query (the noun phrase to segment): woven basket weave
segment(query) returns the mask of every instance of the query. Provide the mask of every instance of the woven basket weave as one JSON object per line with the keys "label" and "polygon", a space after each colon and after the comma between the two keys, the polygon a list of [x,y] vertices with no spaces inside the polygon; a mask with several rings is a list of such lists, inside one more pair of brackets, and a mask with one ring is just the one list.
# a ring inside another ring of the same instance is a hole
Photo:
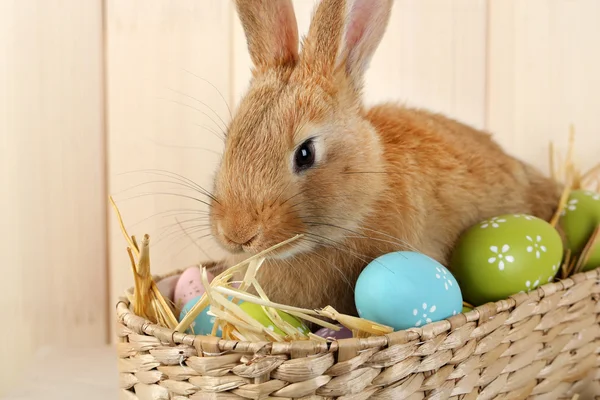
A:
{"label": "woven basket weave", "polygon": [[212,337],[183,334],[155,325],[133,313],[127,300],[123,298],[117,303],[117,327],[121,398],[145,400],[168,399],[368,399],[546,399],[551,400],[565,398],[600,399],[600,268],[547,284],[529,293],[516,294],[508,299],[483,305],[470,312],[421,327],[365,339],[346,339],[327,343],[308,341],[285,343],[228,341]]}

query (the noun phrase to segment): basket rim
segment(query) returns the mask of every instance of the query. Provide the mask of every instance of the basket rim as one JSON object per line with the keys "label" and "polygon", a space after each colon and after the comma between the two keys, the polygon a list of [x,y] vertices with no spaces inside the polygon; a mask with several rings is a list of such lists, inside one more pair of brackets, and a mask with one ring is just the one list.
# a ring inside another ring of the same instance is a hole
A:
{"label": "basket rim", "polygon": [[[430,323],[426,325],[393,332],[389,334],[364,338],[354,338],[324,341],[302,340],[286,342],[272,342],[268,341],[256,342],[229,340],[211,336],[187,334],[157,325],[146,319],[135,315],[126,296],[120,297],[116,305],[117,320],[132,332],[152,336],[169,345],[186,345],[194,347],[204,355],[215,356],[232,352],[251,353],[267,355],[290,355],[294,358],[302,356],[344,352],[350,358],[361,352],[374,348],[383,348],[415,341],[425,341],[445,332],[449,333],[469,323],[485,322],[497,315],[523,305],[539,301],[554,294],[568,289],[579,283],[595,280],[600,282],[600,266],[594,269],[578,273],[567,278],[545,284],[527,293],[522,292],[510,296],[506,299],[483,304],[466,313],[461,313],[446,319]],[[165,274],[152,276],[157,281],[182,273],[182,268]]]}

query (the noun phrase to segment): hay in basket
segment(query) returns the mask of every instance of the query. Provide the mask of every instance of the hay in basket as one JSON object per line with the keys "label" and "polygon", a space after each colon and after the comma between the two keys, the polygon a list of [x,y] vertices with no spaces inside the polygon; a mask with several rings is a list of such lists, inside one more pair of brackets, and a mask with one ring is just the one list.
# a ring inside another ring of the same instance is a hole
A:
{"label": "hay in basket", "polygon": [[[600,395],[600,269],[581,272],[587,253],[599,239],[598,228],[578,258],[566,253],[559,278],[528,293],[519,293],[500,301],[475,307],[472,311],[420,327],[394,332],[389,327],[354,317],[340,314],[330,306],[316,311],[270,302],[255,277],[270,249],[224,271],[209,282],[203,266],[203,282],[207,292],[180,323],[175,316],[173,305],[161,295],[155,283],[166,277],[153,277],[150,272],[150,239],[146,234],[141,243],[127,233],[116,205],[112,202],[128,245],[134,285],[117,304],[117,344],[122,399],[379,399],[598,399]],[[566,185],[552,225],[556,224],[571,190],[582,188],[600,189],[599,165],[582,175],[572,161],[573,133],[565,162],[557,162],[558,155],[551,150],[552,176]],[[333,320],[352,330],[352,339],[328,340],[312,334],[302,334],[280,318],[276,310],[281,310],[307,321],[336,330]],[[207,306],[215,319],[212,336],[188,334],[192,319]],[[266,328],[238,306],[239,300],[259,304],[284,335]],[[245,272],[241,282],[232,282],[234,272]],[[219,327],[223,333],[223,338],[214,336]],[[276,246],[284,246],[297,236]]]}

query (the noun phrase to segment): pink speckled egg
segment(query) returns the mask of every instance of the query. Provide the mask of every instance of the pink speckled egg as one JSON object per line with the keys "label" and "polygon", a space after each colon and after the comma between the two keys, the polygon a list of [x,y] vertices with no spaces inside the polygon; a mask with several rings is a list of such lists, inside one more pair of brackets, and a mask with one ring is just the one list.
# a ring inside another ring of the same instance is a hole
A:
{"label": "pink speckled egg", "polygon": [[172,302],[174,301],[174,294],[176,285],[181,275],[179,274],[162,279],[156,283],[157,287],[164,298]]}
{"label": "pink speckled egg", "polygon": [[[174,292],[174,300],[175,306],[179,309],[189,302],[193,298],[203,295],[205,290],[202,284],[201,276],[202,272],[198,266],[193,266],[186,269],[181,275],[176,284]],[[208,279],[210,283],[214,277],[211,273],[207,271]]]}
{"label": "pink speckled egg", "polygon": [[315,332],[315,335],[325,338],[328,338],[336,340],[343,339],[352,338],[352,331],[347,328],[341,325],[337,325],[342,329],[339,331],[335,331],[331,329],[324,327]]}

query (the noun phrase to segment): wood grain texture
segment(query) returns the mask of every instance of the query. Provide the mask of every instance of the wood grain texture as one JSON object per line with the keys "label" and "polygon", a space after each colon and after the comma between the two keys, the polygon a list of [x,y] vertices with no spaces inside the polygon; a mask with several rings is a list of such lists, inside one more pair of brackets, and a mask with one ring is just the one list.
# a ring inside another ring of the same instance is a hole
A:
{"label": "wood grain texture", "polygon": [[[197,184],[209,189],[222,145],[221,134],[230,115],[225,101],[230,102],[230,3],[220,0],[200,1],[136,0],[132,1],[108,0],[107,5],[107,44],[110,189],[123,215],[129,232],[139,237],[147,233],[151,236],[152,272],[161,273],[217,256],[219,252],[207,236],[205,196],[198,192]],[[110,232],[111,298],[115,299],[133,284],[125,242],[117,225],[113,210],[109,214]]]}
{"label": "wood grain texture", "polygon": [[107,341],[107,266],[105,218],[105,168],[103,122],[102,55],[102,11],[100,2],[62,1],[59,8],[54,1],[0,1],[0,185],[4,189],[0,198],[0,263],[2,270],[0,285],[0,308],[3,312],[0,338],[0,394],[19,382],[21,373],[39,347],[51,344],[75,347],[101,345]]}
{"label": "wood grain texture", "polygon": [[[373,59],[366,77],[365,100],[368,105],[384,101],[393,101],[441,112],[481,128],[484,124],[485,96],[486,1],[479,0],[396,0],[388,29]],[[235,61],[233,79],[234,97],[237,101],[246,90],[250,75],[251,64],[242,27],[236,14],[234,21],[234,47]],[[315,0],[295,0],[294,4],[300,35],[307,33]]]}
{"label": "wood grain texture", "polygon": [[482,0],[396,0],[388,29],[367,73],[366,100],[370,104],[381,101],[396,101],[442,113],[482,129],[484,124],[486,25],[486,2]]}
{"label": "wood grain texture", "polygon": [[600,2],[593,0],[536,0],[526,1],[511,0],[507,1],[490,1],[489,18],[489,50],[488,61],[487,126],[504,146],[513,153],[533,163],[544,171],[548,171],[548,148],[550,140],[554,140],[565,153],[569,126],[573,124],[576,130],[576,157],[582,168],[588,168],[599,161],[600,145],[598,138],[598,111],[600,107],[600,54],[597,50],[600,46]]}

